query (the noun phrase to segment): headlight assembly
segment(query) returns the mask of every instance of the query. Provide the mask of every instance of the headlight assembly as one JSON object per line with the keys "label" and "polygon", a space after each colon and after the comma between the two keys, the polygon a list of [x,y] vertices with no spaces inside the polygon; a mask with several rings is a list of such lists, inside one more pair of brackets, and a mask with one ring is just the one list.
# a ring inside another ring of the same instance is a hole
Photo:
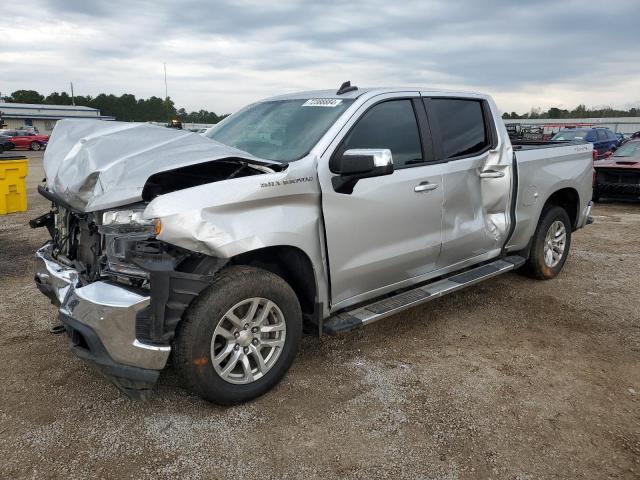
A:
{"label": "headlight assembly", "polygon": [[102,225],[129,225],[133,224],[138,225],[155,225],[155,219],[143,219],[143,210],[115,210],[113,211],[107,211],[103,213]]}
{"label": "headlight assembly", "polygon": [[101,230],[105,231],[136,232],[143,232],[158,235],[161,229],[161,224],[159,219],[147,219],[143,218],[143,210],[126,209],[122,210],[105,211],[102,216],[102,225]]}

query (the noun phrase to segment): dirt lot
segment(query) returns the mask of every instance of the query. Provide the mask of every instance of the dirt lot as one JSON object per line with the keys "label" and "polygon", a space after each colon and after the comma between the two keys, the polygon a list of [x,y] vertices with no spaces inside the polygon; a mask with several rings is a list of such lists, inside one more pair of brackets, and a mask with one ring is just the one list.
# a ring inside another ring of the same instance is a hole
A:
{"label": "dirt lot", "polygon": [[46,231],[31,231],[25,222],[48,207],[34,190],[41,177],[41,155],[33,153],[29,179],[29,213],[0,217],[0,365],[0,478],[312,478],[412,478],[435,479],[640,478],[640,204],[604,203],[595,208],[595,224],[575,234],[571,255],[562,275],[554,281],[536,282],[512,273],[357,331],[334,338],[306,338],[296,364],[277,389],[250,404],[231,408],[214,407],[180,389],[178,380],[170,370],[163,375],[153,398],[143,403],[129,400],[98,374],[69,353],[65,338],[48,333],[48,323],[56,320],[56,310],[35,288],[32,279],[32,253],[46,238]]}

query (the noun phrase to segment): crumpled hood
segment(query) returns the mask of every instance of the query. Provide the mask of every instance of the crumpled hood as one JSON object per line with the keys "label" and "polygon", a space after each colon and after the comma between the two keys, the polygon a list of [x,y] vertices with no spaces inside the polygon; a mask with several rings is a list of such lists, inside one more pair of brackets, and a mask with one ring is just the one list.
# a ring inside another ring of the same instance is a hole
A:
{"label": "crumpled hood", "polygon": [[59,121],[55,127],[44,155],[44,166],[48,189],[60,197],[72,207],[87,212],[125,205],[142,200],[142,190],[148,178],[153,174],[189,165],[228,158],[241,158],[264,165],[275,164],[267,160],[258,159],[243,151],[223,145],[195,133],[175,130],[144,123],[136,123],[70,119]]}

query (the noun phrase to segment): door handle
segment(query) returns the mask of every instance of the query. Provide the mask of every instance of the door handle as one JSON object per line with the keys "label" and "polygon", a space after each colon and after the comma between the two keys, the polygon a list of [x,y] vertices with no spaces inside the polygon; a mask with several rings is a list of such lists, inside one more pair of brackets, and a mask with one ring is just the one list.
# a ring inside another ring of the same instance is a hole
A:
{"label": "door handle", "polygon": [[479,173],[480,178],[503,178],[505,175],[504,171],[487,170]]}
{"label": "door handle", "polygon": [[414,191],[417,192],[431,191],[437,189],[439,185],[439,184],[432,183],[426,182],[421,182],[421,183],[414,187]]}

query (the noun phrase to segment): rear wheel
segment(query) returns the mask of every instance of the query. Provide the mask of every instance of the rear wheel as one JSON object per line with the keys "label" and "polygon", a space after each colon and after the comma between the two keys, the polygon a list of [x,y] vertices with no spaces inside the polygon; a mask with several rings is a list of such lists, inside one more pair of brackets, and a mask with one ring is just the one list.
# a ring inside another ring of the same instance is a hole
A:
{"label": "rear wheel", "polygon": [[39,151],[41,148],[41,144],[38,142],[32,142],[30,145],[30,149],[35,151]]}
{"label": "rear wheel", "polygon": [[235,266],[222,271],[209,289],[204,292],[188,310],[179,327],[174,344],[174,364],[188,389],[212,402],[225,405],[245,402],[265,393],[280,381],[292,363],[297,352],[302,330],[302,314],[296,295],[288,284],[277,275],[255,267]]}
{"label": "rear wheel", "polygon": [[543,211],[533,239],[530,255],[525,270],[531,277],[543,280],[555,278],[561,271],[569,253],[571,238],[571,221],[566,211],[562,207],[554,206]]}

